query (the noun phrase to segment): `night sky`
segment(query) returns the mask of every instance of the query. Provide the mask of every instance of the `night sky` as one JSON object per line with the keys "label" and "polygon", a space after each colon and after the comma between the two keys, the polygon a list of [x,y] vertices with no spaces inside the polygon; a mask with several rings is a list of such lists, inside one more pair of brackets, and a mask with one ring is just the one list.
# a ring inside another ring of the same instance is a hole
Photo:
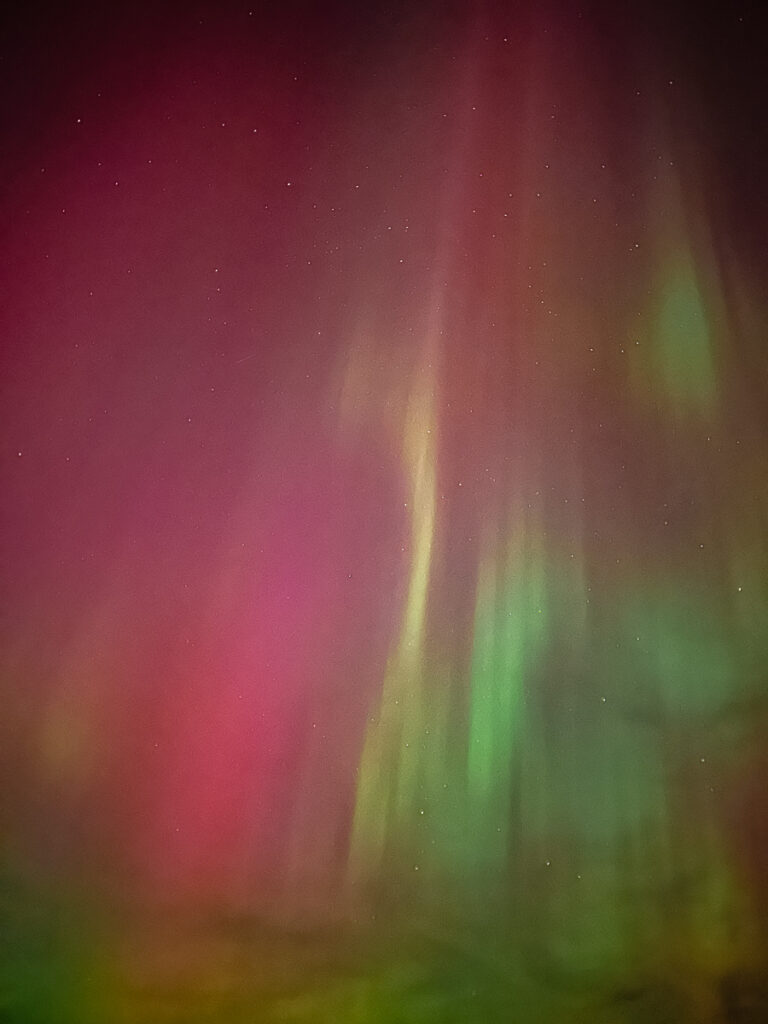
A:
{"label": "night sky", "polygon": [[311,1024],[750,1022],[768,1021],[768,564],[768,120],[764,108],[766,22],[757,5],[414,3],[31,5],[6,12],[0,37],[1,501],[0,931],[0,1019],[11,1024],[97,1024],[302,1021]]}

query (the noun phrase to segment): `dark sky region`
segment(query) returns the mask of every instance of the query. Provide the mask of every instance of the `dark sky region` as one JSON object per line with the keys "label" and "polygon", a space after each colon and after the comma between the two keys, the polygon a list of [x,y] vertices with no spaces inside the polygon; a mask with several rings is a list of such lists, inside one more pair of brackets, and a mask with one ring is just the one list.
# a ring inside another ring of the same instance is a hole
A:
{"label": "dark sky region", "polygon": [[768,887],[768,357],[768,119],[765,114],[766,17],[758,4],[560,3],[526,3],[13,5],[4,11],[0,47],[0,346],[2,616],[0,749],[1,1018],[17,1024],[133,1021],[482,1022],[757,1022],[767,1019]]}

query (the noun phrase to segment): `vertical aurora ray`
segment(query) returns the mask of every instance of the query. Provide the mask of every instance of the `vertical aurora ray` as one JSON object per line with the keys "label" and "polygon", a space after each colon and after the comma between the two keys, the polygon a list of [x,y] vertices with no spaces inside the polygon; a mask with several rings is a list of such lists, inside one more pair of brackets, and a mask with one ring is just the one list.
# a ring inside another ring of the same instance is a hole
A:
{"label": "vertical aurora ray", "polygon": [[536,535],[537,523],[521,512],[511,531],[507,545],[491,544],[479,571],[471,673],[471,694],[468,729],[467,812],[472,823],[470,855],[473,849],[498,869],[510,854],[509,835],[512,820],[512,785],[519,768],[518,742],[525,725],[526,686],[532,686],[531,674],[544,650],[547,632],[546,570],[542,540]]}
{"label": "vertical aurora ray", "polygon": [[414,373],[414,381],[406,403],[403,445],[403,457],[409,486],[406,507],[410,509],[410,566],[400,634],[391,652],[382,686],[380,703],[367,728],[360,766],[349,858],[349,878],[354,885],[382,867],[389,841],[405,828],[415,812],[420,783],[425,728],[430,716],[424,690],[424,637],[436,512],[435,452],[436,448],[435,394],[437,353],[434,336],[429,337],[423,360]]}
{"label": "vertical aurora ray", "polygon": [[654,336],[655,358],[660,385],[675,402],[705,411],[712,409],[716,394],[716,375],[712,352],[712,339],[700,286],[689,254],[683,254],[662,271]]}
{"label": "vertical aurora ray", "polygon": [[653,178],[655,187],[650,192],[648,203],[651,222],[660,226],[649,240],[652,264],[649,299],[641,341],[636,335],[628,341],[635,377],[649,399],[664,401],[668,412],[675,417],[694,416],[710,420],[716,414],[718,395],[718,360],[715,324],[725,316],[711,240],[705,235],[694,242],[680,182],[671,169],[675,161],[667,158],[664,170]]}

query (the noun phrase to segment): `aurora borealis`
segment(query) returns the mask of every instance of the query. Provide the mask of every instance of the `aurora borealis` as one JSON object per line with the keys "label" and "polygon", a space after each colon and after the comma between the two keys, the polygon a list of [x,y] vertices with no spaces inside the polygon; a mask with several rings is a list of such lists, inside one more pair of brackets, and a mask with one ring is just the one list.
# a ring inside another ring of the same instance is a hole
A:
{"label": "aurora borealis", "polygon": [[0,1020],[15,1024],[325,1022],[343,1024],[755,1023],[768,1020],[768,307],[768,147],[760,96],[762,23],[753,11],[722,6],[694,15],[673,4],[635,10],[552,2],[547,4],[179,5],[17,11],[5,34],[2,357],[3,720],[0,729]]}

